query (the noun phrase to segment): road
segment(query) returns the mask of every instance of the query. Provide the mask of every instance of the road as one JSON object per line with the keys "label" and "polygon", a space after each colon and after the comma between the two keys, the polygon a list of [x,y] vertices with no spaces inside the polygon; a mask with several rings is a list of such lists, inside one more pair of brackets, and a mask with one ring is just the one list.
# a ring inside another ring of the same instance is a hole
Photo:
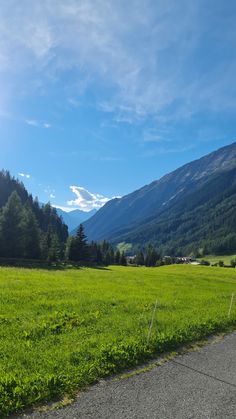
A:
{"label": "road", "polygon": [[103,381],[91,387],[87,391],[80,393],[74,403],[62,409],[42,413],[36,412],[19,416],[19,418],[40,419],[82,419],[86,418],[91,419],[185,419],[236,419],[236,332],[227,335],[223,340],[210,343],[198,350],[180,355],[158,367],[154,367],[148,371],[117,380],[111,379]]}

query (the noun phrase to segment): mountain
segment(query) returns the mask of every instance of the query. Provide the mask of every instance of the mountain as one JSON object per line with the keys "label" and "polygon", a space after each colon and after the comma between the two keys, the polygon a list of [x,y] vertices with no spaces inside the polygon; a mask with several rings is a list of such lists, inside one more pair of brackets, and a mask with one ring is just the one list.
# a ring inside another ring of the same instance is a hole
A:
{"label": "mountain", "polygon": [[56,208],[57,212],[58,215],[61,216],[64,222],[68,227],[69,232],[70,232],[80,225],[79,224],[83,223],[91,217],[97,212],[95,209],[88,212],[83,211],[78,209],[70,211],[70,212],[63,211],[62,209]]}
{"label": "mountain", "polygon": [[234,207],[236,158],[236,143],[233,143],[195,161],[191,162],[134,192],[118,199],[111,200],[84,224],[86,233],[89,239],[107,239],[117,243],[123,241],[143,245],[148,242],[152,242],[169,250],[175,248],[188,249],[199,246],[204,246],[207,242],[220,240],[231,234],[236,233],[234,222],[236,215]]}

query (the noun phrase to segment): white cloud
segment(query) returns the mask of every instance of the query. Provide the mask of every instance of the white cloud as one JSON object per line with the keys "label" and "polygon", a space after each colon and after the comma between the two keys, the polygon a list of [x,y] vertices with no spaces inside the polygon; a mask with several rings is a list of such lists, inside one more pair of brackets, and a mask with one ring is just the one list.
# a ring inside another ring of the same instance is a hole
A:
{"label": "white cloud", "polygon": [[22,173],[18,173],[19,176],[29,179],[31,176],[28,174]]}
{"label": "white cloud", "polygon": [[154,130],[149,130],[144,132],[143,137],[144,142],[150,142],[155,143],[162,142],[163,140],[163,135],[159,135],[161,134],[157,131],[157,132]]}
{"label": "white cloud", "polygon": [[35,127],[43,128],[47,129],[51,128],[51,124],[47,122],[41,122],[34,119],[26,119],[25,122],[28,125]]}
{"label": "white cloud", "polygon": [[76,99],[74,98],[69,98],[68,101],[69,105],[73,106],[71,107],[78,108],[80,106],[80,102]]}
{"label": "white cloud", "polygon": [[51,124],[47,123],[43,123],[43,127],[47,129],[51,128]]}
{"label": "white cloud", "polygon": [[38,121],[29,119],[26,119],[25,122],[26,124],[31,126],[38,127],[39,125]]}
{"label": "white cloud", "polygon": [[56,198],[55,193],[56,192],[54,188],[53,190],[50,186],[47,186],[47,187],[43,189],[43,192],[51,199],[52,199]]}
{"label": "white cloud", "polygon": [[110,200],[114,198],[109,198],[102,195],[89,192],[89,191],[82,187],[76,186],[70,186],[71,191],[76,195],[76,199],[68,201],[67,204],[70,206],[75,206],[80,209],[84,211],[89,211],[93,209],[98,209],[100,208]]}
{"label": "white cloud", "polygon": [[75,210],[78,209],[80,208],[78,208],[70,207],[58,205],[53,204],[53,207],[60,209],[66,212],[70,212]]}

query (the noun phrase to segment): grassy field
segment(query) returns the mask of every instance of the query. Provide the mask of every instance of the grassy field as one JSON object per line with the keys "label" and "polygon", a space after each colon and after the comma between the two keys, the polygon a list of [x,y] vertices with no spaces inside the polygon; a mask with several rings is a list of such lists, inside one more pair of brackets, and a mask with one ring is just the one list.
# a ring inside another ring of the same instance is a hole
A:
{"label": "grassy field", "polygon": [[207,255],[209,256],[204,256],[202,259],[206,260],[210,262],[210,264],[214,264],[219,262],[221,260],[222,262],[223,260],[225,265],[230,265],[231,260],[236,260],[236,255],[225,255],[221,256]]}
{"label": "grassy field", "polygon": [[[236,325],[236,300],[229,319],[228,312],[231,294],[236,292],[236,270],[207,267],[174,265],[155,268],[113,267],[105,269],[88,269],[56,271],[4,268],[0,268],[0,412],[1,417],[35,403],[51,399],[76,390],[93,382],[97,379],[117,372],[141,362],[164,351],[173,349],[180,345],[229,328]],[[147,338],[151,318],[156,299],[158,300],[157,310],[149,344]]]}

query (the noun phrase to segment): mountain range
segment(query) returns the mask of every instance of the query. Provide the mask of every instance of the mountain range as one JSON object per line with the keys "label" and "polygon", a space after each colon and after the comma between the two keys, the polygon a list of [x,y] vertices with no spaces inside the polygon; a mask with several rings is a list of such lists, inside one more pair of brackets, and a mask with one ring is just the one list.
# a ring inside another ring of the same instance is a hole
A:
{"label": "mountain range", "polygon": [[236,248],[236,143],[233,143],[190,163],[189,163],[153,182],[121,198],[117,198],[110,201],[88,220],[84,224],[86,234],[90,240],[101,240],[106,239],[114,243],[126,242],[136,246],[142,246],[148,243],[152,243],[172,253],[195,250],[204,247],[216,253],[225,252],[229,248]]}
{"label": "mountain range", "polygon": [[58,215],[61,216],[64,222],[68,227],[68,231],[70,232],[77,228],[79,224],[83,223],[91,217],[98,211],[96,209],[87,212],[77,209],[67,212],[59,208],[56,208],[57,212]]}

